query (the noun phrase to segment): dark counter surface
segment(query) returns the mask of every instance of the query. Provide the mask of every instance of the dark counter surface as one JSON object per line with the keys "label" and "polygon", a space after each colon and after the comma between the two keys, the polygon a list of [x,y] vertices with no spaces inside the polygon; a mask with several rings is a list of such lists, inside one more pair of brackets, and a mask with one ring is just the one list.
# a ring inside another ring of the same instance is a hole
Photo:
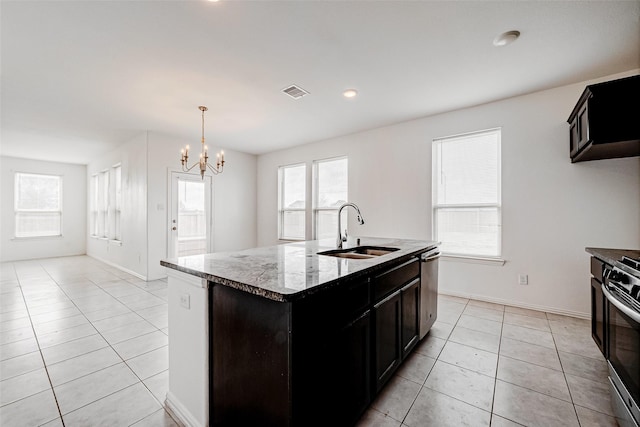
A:
{"label": "dark counter surface", "polygon": [[620,262],[623,256],[626,256],[633,259],[640,259],[640,250],[624,249],[602,248],[596,248],[588,247],[584,250],[598,259],[610,265],[615,266],[636,276],[637,272],[630,271],[630,268]]}
{"label": "dark counter surface", "polygon": [[161,265],[220,284],[278,301],[291,301],[305,296],[324,288],[336,285],[346,280],[373,272],[408,256],[417,255],[438,245],[435,241],[362,237],[358,246],[354,237],[344,244],[344,249],[359,246],[377,246],[397,248],[398,250],[385,255],[364,259],[347,259],[318,254],[318,252],[335,249],[335,240],[329,239],[284,244],[250,249],[234,252],[223,252],[183,257],[160,261]]}

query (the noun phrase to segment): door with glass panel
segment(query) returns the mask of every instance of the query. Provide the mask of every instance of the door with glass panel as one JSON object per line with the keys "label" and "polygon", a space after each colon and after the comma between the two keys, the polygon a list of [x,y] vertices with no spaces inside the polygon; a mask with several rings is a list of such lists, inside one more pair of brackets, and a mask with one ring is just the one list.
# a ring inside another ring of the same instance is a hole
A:
{"label": "door with glass panel", "polygon": [[210,176],[205,176],[203,180],[199,175],[195,175],[173,172],[171,178],[170,207],[168,257],[180,257],[207,253],[212,251],[212,181]]}

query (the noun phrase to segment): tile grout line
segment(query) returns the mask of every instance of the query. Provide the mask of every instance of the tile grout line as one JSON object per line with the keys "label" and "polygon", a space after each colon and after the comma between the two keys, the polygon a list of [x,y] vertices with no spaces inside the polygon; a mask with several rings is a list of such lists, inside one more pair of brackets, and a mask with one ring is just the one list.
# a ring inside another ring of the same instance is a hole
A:
{"label": "tile grout line", "polygon": [[[15,264],[13,262],[12,264],[20,290],[27,312],[34,337],[43,365],[55,402],[62,425],[65,426],[60,407],[50,375],[48,369],[47,365],[42,352],[42,349],[31,318],[31,314],[24,293],[20,279],[17,272],[15,268]],[[55,421],[53,420],[49,420],[46,422]],[[38,265],[42,268],[39,262]]]}
{"label": "tile grout line", "polygon": [[494,416],[495,415],[494,410],[495,403],[496,397],[496,391],[498,378],[498,371],[500,360],[500,352],[502,340],[502,336],[504,325],[504,311],[503,313],[502,320],[500,328],[500,335],[498,345],[498,351],[496,361],[496,369],[494,378],[494,382],[492,398],[490,414],[490,421],[489,425],[492,425]]}
{"label": "tile grout line", "polygon": [[582,424],[578,415],[577,410],[575,403],[573,399],[573,394],[570,387],[567,379],[565,370],[558,350],[555,336],[552,331],[552,337],[554,344],[557,356],[562,370],[563,377],[565,381],[571,402],[572,407],[575,414],[578,425],[580,427]]}
{"label": "tile grout line", "polygon": [[[53,281],[56,285],[65,295],[71,302],[81,313],[89,323],[94,329],[99,336],[106,342],[108,347],[117,355],[117,357],[121,359],[122,363],[124,363],[138,379],[140,383],[142,383],[144,387],[148,389],[141,379],[139,377],[131,368],[115,349],[114,349],[109,341],[105,339],[101,332],[94,326],[92,321],[88,319],[82,310],[78,307],[73,299],[69,297],[65,290],[61,287],[45,267],[40,264],[39,265]],[[55,388],[52,383],[48,373],[47,365],[41,351],[41,356],[43,359],[43,363],[47,372],[52,391],[54,395],[60,416],[61,422],[63,423],[63,427],[65,426],[64,421],[63,415],[62,415],[60,407],[58,403],[57,397],[55,393]],[[123,390],[132,386],[128,386],[109,394],[86,405],[81,406],[84,407],[101,399]],[[130,309],[126,304],[122,303],[124,305],[130,310],[143,320],[147,321],[134,310]],[[119,301],[118,298],[112,296],[96,283],[92,282],[96,286],[97,286],[104,292]],[[81,378],[99,371],[116,365],[117,363],[110,366],[88,374],[78,378]],[[162,332],[154,325],[149,322],[148,323],[159,331]],[[154,400],[158,401],[153,394],[149,389],[150,394],[154,397]],[[77,408],[73,411],[68,412],[70,413],[82,408]],[[38,347],[40,348],[39,342],[37,340],[37,335],[36,340],[38,343]],[[161,404],[161,406],[164,410],[164,405]],[[67,383],[76,380],[67,381]],[[85,355],[92,352],[84,353]],[[130,284],[134,287],[136,285]],[[117,317],[117,315],[111,317]],[[100,320],[106,320],[105,318]],[[69,360],[74,358],[69,358]],[[87,280],[91,281],[90,279]],[[26,306],[26,299],[25,304]],[[35,329],[34,334],[35,336]],[[16,275],[17,277],[17,272]],[[24,299],[24,294],[23,297]],[[105,348],[107,347],[102,347]],[[99,350],[94,350],[97,351]]]}
{"label": "tile grout line", "polygon": [[[444,395],[464,403],[469,403],[462,401],[459,399],[436,390],[434,390],[426,386],[425,385],[427,380],[429,376],[433,370],[436,364],[440,360],[439,358],[451,335],[453,330],[456,327],[459,320],[462,315],[462,312],[458,317],[451,331],[447,336],[445,343],[438,353],[439,354],[435,357],[435,361],[429,370],[426,377],[419,390],[408,409],[402,420],[400,421],[402,426],[405,426],[404,422],[411,410],[415,404],[420,393],[425,387],[430,390]],[[468,299],[464,305],[463,312],[467,306],[469,301]],[[440,361],[444,363],[448,362]]]}
{"label": "tile grout line", "polygon": [[[122,361],[138,380],[139,383],[146,389],[156,402],[160,403],[161,410],[165,410],[164,404],[157,399],[157,398],[145,383],[143,379],[133,370],[127,361],[139,356],[150,353],[165,346],[162,346],[140,354],[126,360],[114,349],[111,343],[110,343],[103,337],[109,346],[118,356]],[[136,384],[134,384],[121,389],[100,398],[94,401],[72,411],[70,413],[80,409],[84,407],[101,399],[105,398]],[[156,328],[156,330],[162,333],[162,331],[154,325],[149,322],[144,318],[135,310],[129,309],[142,319]],[[118,344],[124,342],[146,335],[156,332],[154,331],[147,334],[143,334],[139,336],[130,338],[114,344]],[[148,414],[131,424],[132,425],[153,414]],[[163,370],[144,379],[148,379],[165,371]],[[131,285],[148,293],[151,293],[134,285],[131,284]],[[95,285],[99,287],[104,290],[104,289],[97,284]],[[98,332],[102,337],[102,335],[98,330]],[[117,299],[119,298],[111,296]],[[145,308],[151,308],[155,306],[150,307]],[[107,294],[109,293],[105,291]]]}
{"label": "tile grout line", "polygon": [[[157,331],[163,333],[158,327],[150,322],[145,318],[137,312],[137,310],[129,308],[128,306],[120,301],[118,297],[113,296],[97,283],[93,282],[93,283],[106,293],[112,297],[116,299],[123,304],[130,310],[143,320],[152,325],[157,330],[151,332],[134,337],[112,344],[106,340],[99,330],[98,333],[105,341],[110,348],[115,352],[122,361],[122,363],[130,369],[134,376],[138,379],[139,383],[143,385],[147,390],[154,400],[160,404],[161,410],[165,410],[163,402],[160,402],[154,394],[144,382],[144,381],[131,367],[127,361],[132,359],[143,355],[148,354],[161,348],[166,346],[161,346],[157,348],[144,352],[126,360],[121,356],[113,346],[113,345],[117,344],[138,338],[145,335],[148,335]],[[83,406],[84,407],[101,399],[109,396],[132,386],[127,386],[108,395],[94,401]],[[152,295],[157,296],[148,291],[137,286],[129,282],[125,279],[120,279],[126,281],[131,285],[147,293]],[[163,370],[146,378],[146,380],[167,370]],[[152,414],[147,414],[142,418],[134,422],[133,424],[140,421],[145,418]],[[142,310],[149,308],[157,307],[158,306],[144,307]],[[105,320],[113,317],[117,317],[118,315],[103,319],[99,320]],[[93,327],[93,322],[89,320],[89,321]],[[82,408],[78,408],[71,412]]]}

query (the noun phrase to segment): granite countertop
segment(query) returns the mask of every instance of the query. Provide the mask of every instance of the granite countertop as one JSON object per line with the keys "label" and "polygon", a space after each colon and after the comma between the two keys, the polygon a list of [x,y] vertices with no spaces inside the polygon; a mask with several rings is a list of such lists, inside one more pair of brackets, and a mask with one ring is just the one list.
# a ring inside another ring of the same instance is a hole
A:
{"label": "granite countertop", "polygon": [[398,250],[385,255],[364,259],[348,259],[316,254],[320,252],[335,249],[335,241],[331,239],[300,242],[255,248],[234,252],[221,252],[162,260],[161,265],[214,282],[278,301],[292,301],[324,288],[341,283],[346,278],[352,278],[366,274],[404,257],[419,254],[438,245],[435,241],[362,237],[358,246],[355,238],[350,236],[343,249],[359,246],[377,246],[398,248]]}
{"label": "granite countertop", "polygon": [[593,256],[610,265],[615,266],[633,275],[637,275],[637,272],[632,271],[629,267],[621,263],[622,256],[626,256],[633,259],[640,259],[640,250],[604,248],[596,248],[588,247],[584,249]]}

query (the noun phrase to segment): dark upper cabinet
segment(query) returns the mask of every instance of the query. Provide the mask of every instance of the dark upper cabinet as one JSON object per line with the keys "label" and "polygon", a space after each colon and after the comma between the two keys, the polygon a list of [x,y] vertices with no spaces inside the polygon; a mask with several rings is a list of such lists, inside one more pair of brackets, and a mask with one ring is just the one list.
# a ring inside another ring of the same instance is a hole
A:
{"label": "dark upper cabinet", "polygon": [[587,86],[576,104],[567,121],[569,125],[570,152],[571,162],[577,162],[601,159],[640,156],[640,75]]}

